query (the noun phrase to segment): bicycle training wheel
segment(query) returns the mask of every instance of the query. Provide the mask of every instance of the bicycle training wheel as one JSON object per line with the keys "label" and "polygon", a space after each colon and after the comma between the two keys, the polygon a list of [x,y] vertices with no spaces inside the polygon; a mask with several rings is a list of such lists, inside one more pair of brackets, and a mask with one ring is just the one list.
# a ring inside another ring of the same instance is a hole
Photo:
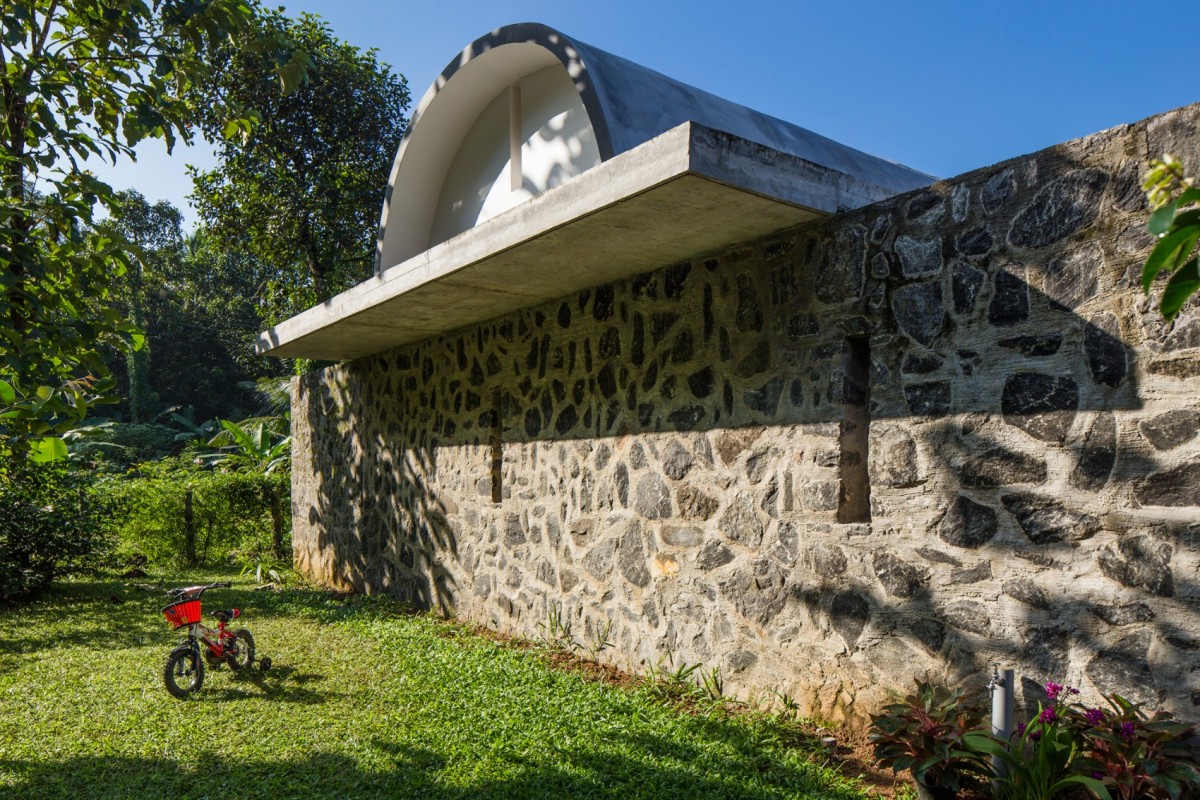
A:
{"label": "bicycle training wheel", "polygon": [[232,670],[237,671],[248,667],[253,664],[255,656],[255,645],[254,640],[250,632],[244,628],[233,631],[234,643],[237,648],[237,652],[226,656],[226,662]]}

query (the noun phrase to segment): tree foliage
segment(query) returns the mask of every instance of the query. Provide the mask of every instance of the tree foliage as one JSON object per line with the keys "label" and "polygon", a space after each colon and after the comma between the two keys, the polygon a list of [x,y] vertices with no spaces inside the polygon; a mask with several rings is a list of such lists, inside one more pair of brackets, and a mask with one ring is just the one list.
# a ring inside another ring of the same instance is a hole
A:
{"label": "tree foliage", "polygon": [[114,283],[114,299],[145,334],[145,347],[123,359],[114,357],[113,369],[119,388],[128,401],[119,408],[120,418],[133,422],[172,421],[172,414],[190,418],[193,426],[219,416],[241,418],[252,414],[257,403],[256,392],[245,388],[251,381],[281,374],[288,368],[278,361],[254,357],[251,347],[256,334],[269,324],[264,316],[266,275],[258,262],[244,253],[226,249],[220,239],[203,228],[184,236],[179,211],[166,202],[151,204],[135,191],[120,193],[122,214],[109,223],[137,246],[129,271]]}
{"label": "tree foliage", "polygon": [[1190,297],[1200,289],[1200,255],[1197,251],[1197,244],[1200,240],[1200,188],[1193,185],[1192,179],[1186,177],[1181,162],[1167,154],[1163,159],[1152,161],[1144,186],[1153,211],[1148,224],[1149,230],[1159,241],[1145,262],[1142,278],[1143,290],[1148,294],[1156,279],[1163,274],[1168,276],[1159,303],[1160,312],[1168,320],[1174,319]]}
{"label": "tree foliage", "polygon": [[[261,122],[245,138],[226,140],[218,149],[218,165],[208,172],[194,171],[196,208],[215,236],[241,247],[255,260],[271,267],[266,291],[278,320],[369,277],[373,266],[375,231],[392,160],[404,131],[409,95],[405,80],[377,60],[375,50],[363,50],[336,39],[321,18],[306,13],[292,20],[276,12],[259,18],[260,34],[288,38],[311,58],[306,81],[294,92],[283,97],[272,86],[270,60],[247,48],[229,48],[219,61],[204,94],[215,107],[230,104],[259,110]],[[206,121],[206,130],[214,134],[221,121],[215,117]]]}
{"label": "tree foliage", "polygon": [[[136,246],[132,251],[129,267],[116,281],[115,298],[125,315],[140,332],[147,333],[147,307],[149,298],[156,294],[173,261],[178,260],[182,250],[182,214],[170,204],[164,201],[151,205],[137,192],[129,191],[118,194],[120,212],[109,223],[125,240]],[[160,401],[151,384],[150,375],[151,348],[148,341],[142,347],[126,352],[126,397],[130,420],[135,423],[143,423],[151,419],[161,408]]]}
{"label": "tree foliage", "polygon": [[[130,269],[129,244],[120,234],[94,225],[97,210],[119,215],[121,209],[112,189],[85,170],[87,159],[131,157],[138,142],[157,137],[170,147],[179,139],[188,140],[197,121],[196,87],[208,81],[210,60],[234,35],[252,29],[252,0],[6,0],[0,3],[0,321],[0,447],[12,453],[54,458],[66,450],[58,435],[76,425],[113,387],[101,354],[105,346],[137,347],[141,336],[112,303],[111,283]],[[258,53],[277,79],[294,85],[307,65],[302,53],[256,30],[256,35],[238,40]],[[222,119],[222,132],[245,132],[254,119],[243,107],[219,103],[205,106],[206,119]]]}
{"label": "tree foliage", "polygon": [[110,495],[96,486],[92,475],[67,468],[65,464],[36,464],[26,462],[9,471],[0,485],[0,602],[35,593],[46,587],[54,578],[93,567],[111,544],[109,533],[114,503]]}

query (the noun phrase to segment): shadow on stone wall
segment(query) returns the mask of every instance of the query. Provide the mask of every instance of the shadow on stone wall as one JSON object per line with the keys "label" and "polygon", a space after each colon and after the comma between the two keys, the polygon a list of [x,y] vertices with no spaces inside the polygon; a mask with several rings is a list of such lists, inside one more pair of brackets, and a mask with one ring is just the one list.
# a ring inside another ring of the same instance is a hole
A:
{"label": "shadow on stone wall", "polygon": [[[458,557],[456,533],[448,521],[445,503],[427,486],[426,475],[436,474],[437,448],[410,448],[395,453],[378,441],[363,441],[359,430],[346,422],[362,412],[362,400],[346,388],[322,382],[308,385],[303,394],[304,414],[329,466],[314,473],[313,504],[302,510],[310,530],[317,532],[316,549],[326,555],[320,560],[327,570],[322,577],[335,587],[369,593],[387,592],[422,609],[435,609],[445,615],[453,613],[454,577],[444,565],[444,559]],[[405,567],[404,580],[398,580],[397,567]]]}
{"label": "shadow on stone wall", "polygon": [[[1176,713],[1189,714],[1178,702],[1181,687],[1191,706],[1200,705],[1196,682],[1196,599],[1200,597],[1200,584],[1185,571],[1171,569],[1174,553],[1196,551],[1199,531],[1194,521],[1150,521],[1104,507],[1090,508],[1030,487],[1045,481],[1045,463],[1011,451],[1006,440],[973,433],[969,444],[963,442],[963,430],[973,422],[943,421],[936,439],[946,444],[931,472],[943,469],[959,473],[962,491],[945,491],[925,542],[911,550],[919,559],[899,557],[891,545],[877,546],[869,560],[871,574],[847,581],[847,563],[842,549],[819,544],[809,557],[817,578],[792,588],[813,622],[825,617],[852,652],[863,638],[897,636],[944,661],[947,681],[980,691],[992,664],[1016,665],[1023,684],[1018,695],[1026,714],[1047,697],[1041,687],[1046,681],[1085,678],[1097,689],[1154,705],[1174,701]],[[1077,465],[1093,468],[1100,459],[1084,442],[1065,449]],[[1129,458],[1121,465],[1128,476],[1144,476],[1157,469],[1153,458]],[[1099,417],[1093,428],[1110,424],[1108,415]],[[1086,585],[1080,579],[1090,573],[1096,578]],[[1102,484],[1095,471],[1087,477]],[[1110,588],[1096,590],[1106,580]]]}
{"label": "shadow on stone wall", "polygon": [[[737,610],[740,663],[788,663],[773,627],[795,610],[820,639],[835,634],[876,672],[902,685],[913,672],[939,671],[947,680],[977,680],[989,663],[1003,659],[1027,676],[1026,703],[1039,698],[1034,682],[1067,677],[1144,700],[1200,703],[1196,670],[1198,585],[1172,564],[1179,553],[1194,561],[1200,529],[1184,513],[1196,505],[1200,466],[1189,448],[1200,414],[1173,404],[1200,371],[1187,349],[1200,343],[1194,311],[1169,328],[1148,312],[1135,281],[1147,245],[1136,161],[1115,159],[1127,130],[1027,157],[750,245],[603,286],[468,330],[367,358],[303,380],[301,398],[314,443],[313,486],[303,491],[309,527],[336,583],[394,594],[449,614],[469,599],[481,620],[525,614],[524,629],[551,604],[579,597],[581,572],[616,589],[577,605],[629,602],[620,647],[680,635],[668,593],[653,590],[652,567]],[[837,525],[839,442],[844,406],[857,389],[843,379],[847,336],[870,337],[872,523]],[[904,641],[918,661],[871,656],[888,638]],[[491,470],[491,440],[498,418],[504,462]],[[489,499],[498,479],[505,502]],[[600,531],[615,520],[635,527]]]}

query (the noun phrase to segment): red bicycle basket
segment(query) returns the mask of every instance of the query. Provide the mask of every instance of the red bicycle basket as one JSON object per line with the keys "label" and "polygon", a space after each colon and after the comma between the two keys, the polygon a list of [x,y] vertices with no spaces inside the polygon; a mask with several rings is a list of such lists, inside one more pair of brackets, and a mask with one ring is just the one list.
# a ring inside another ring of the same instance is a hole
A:
{"label": "red bicycle basket", "polygon": [[196,623],[201,620],[201,602],[198,598],[176,602],[161,609],[164,616],[175,628]]}

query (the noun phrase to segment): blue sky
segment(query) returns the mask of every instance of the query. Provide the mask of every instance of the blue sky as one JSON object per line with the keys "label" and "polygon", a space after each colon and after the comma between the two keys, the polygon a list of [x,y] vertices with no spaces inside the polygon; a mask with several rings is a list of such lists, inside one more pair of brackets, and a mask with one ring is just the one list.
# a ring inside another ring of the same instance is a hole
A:
{"label": "blue sky", "polygon": [[[859,149],[944,178],[1200,100],[1199,2],[1168,2],[1147,4],[1110,0],[959,2],[714,2],[707,0],[688,2],[533,2],[337,0],[295,0],[284,4],[289,13],[320,13],[338,37],[364,48],[377,48],[380,58],[406,77],[415,102],[456,52],[486,31],[512,22],[541,21],[573,37],[739,103],[802,126]],[[142,147],[137,165],[96,168],[116,188],[136,188],[152,200],[168,199],[192,216],[184,200],[190,189],[183,163],[209,164],[211,156],[201,149],[184,150],[169,159],[160,143]]]}

